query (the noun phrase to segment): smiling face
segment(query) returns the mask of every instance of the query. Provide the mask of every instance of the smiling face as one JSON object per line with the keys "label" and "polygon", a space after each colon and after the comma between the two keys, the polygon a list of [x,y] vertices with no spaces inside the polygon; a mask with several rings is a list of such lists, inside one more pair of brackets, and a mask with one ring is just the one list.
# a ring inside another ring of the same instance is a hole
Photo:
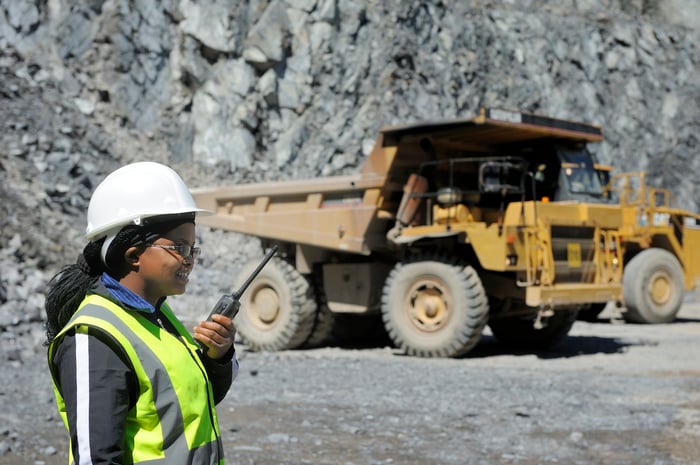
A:
{"label": "smiling face", "polygon": [[[142,297],[154,306],[164,296],[184,294],[189,279],[189,275],[194,266],[194,259],[190,257],[183,257],[175,251],[158,247],[148,247],[144,249],[133,248],[128,250],[126,256],[132,267],[133,271],[120,281],[123,285]],[[193,246],[195,242],[195,227],[193,223],[186,222],[167,232],[154,241],[152,245],[175,246],[187,245]]]}

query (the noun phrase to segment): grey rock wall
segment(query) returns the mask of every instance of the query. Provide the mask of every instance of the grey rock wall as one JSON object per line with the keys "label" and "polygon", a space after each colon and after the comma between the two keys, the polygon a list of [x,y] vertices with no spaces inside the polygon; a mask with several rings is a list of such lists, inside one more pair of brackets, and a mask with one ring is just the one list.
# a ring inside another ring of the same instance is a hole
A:
{"label": "grey rock wall", "polygon": [[131,127],[166,140],[175,161],[223,167],[225,175],[240,170],[253,172],[253,178],[270,176],[270,166],[279,177],[305,177],[356,170],[381,125],[472,115],[481,105],[513,108],[601,124],[608,140],[598,149],[601,160],[626,170],[649,170],[654,181],[671,186],[690,209],[697,205],[700,195],[680,167],[700,168],[691,151],[696,150],[700,85],[696,76],[698,60],[698,2],[606,1],[525,1],[521,2],[368,0],[206,1],[129,2],[125,0],[81,2],[15,0],[0,13],[0,29],[5,43],[34,58],[73,96],[81,112],[92,114],[97,103],[108,103]]}

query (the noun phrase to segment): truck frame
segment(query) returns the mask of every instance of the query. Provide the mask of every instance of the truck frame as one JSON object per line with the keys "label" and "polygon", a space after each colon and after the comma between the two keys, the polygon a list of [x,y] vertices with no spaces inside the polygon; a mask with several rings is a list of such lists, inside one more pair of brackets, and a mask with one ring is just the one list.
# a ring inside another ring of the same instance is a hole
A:
{"label": "truck frame", "polygon": [[[381,315],[381,324],[397,347],[411,356],[456,357],[468,353],[479,341],[487,324],[498,341],[520,347],[545,348],[567,334],[580,311],[613,302],[635,321],[655,323],[671,321],[679,310],[685,291],[695,289],[699,280],[700,216],[671,206],[668,191],[652,189],[642,183],[633,190],[633,176],[621,175],[620,182],[604,185],[610,174],[593,158],[586,145],[602,141],[602,130],[598,126],[508,110],[483,109],[473,118],[386,127],[380,133],[359,174],[312,179],[200,188],[191,191],[198,205],[216,213],[197,220],[202,225],[258,237],[264,247],[278,244],[280,251],[251,285],[236,321],[240,336],[254,350],[281,350],[321,344],[343,325],[351,325],[349,315]],[[241,278],[248,275],[255,260],[240,271]]]}

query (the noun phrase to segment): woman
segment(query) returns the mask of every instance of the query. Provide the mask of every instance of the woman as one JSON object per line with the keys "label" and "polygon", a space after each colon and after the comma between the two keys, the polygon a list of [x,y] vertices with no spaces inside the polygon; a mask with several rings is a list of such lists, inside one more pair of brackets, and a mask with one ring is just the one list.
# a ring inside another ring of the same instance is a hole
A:
{"label": "woman", "polygon": [[158,163],[140,162],[120,168],[108,176],[94,191],[88,209],[87,244],[75,264],[66,267],[50,280],[46,301],[48,357],[58,408],[70,435],[70,464],[223,464],[223,451],[215,407],[225,396],[239,369],[233,345],[235,329],[231,319],[218,314],[194,327],[194,340],[165,302],[167,296],[183,294],[200,249],[195,246],[195,216],[207,212],[197,208],[184,182],[172,169]]}

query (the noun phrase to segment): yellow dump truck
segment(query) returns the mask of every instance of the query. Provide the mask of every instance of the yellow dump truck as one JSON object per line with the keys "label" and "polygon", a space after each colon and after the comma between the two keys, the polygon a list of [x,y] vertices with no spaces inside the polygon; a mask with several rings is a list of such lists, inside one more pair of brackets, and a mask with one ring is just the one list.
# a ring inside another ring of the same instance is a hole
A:
{"label": "yellow dump truck", "polygon": [[[586,147],[603,139],[600,126],[499,109],[482,109],[476,117],[382,128],[373,149],[358,174],[314,179],[192,189],[197,204],[216,213],[198,220],[199,224],[258,237],[264,247],[277,244],[281,252],[263,269],[243,297],[236,325],[244,341],[254,350],[279,350],[320,344],[340,325],[351,324],[348,315],[375,314],[395,345],[407,354],[429,357],[456,357],[469,352],[478,342],[487,323],[499,342],[526,347],[546,347],[567,334],[580,310],[615,302],[633,322],[663,322],[672,320],[680,308],[685,291],[696,288],[700,275],[700,216],[671,206],[669,197],[642,184],[633,191],[632,176],[604,187],[602,171]],[[241,281],[258,262],[254,261],[240,271]]]}

